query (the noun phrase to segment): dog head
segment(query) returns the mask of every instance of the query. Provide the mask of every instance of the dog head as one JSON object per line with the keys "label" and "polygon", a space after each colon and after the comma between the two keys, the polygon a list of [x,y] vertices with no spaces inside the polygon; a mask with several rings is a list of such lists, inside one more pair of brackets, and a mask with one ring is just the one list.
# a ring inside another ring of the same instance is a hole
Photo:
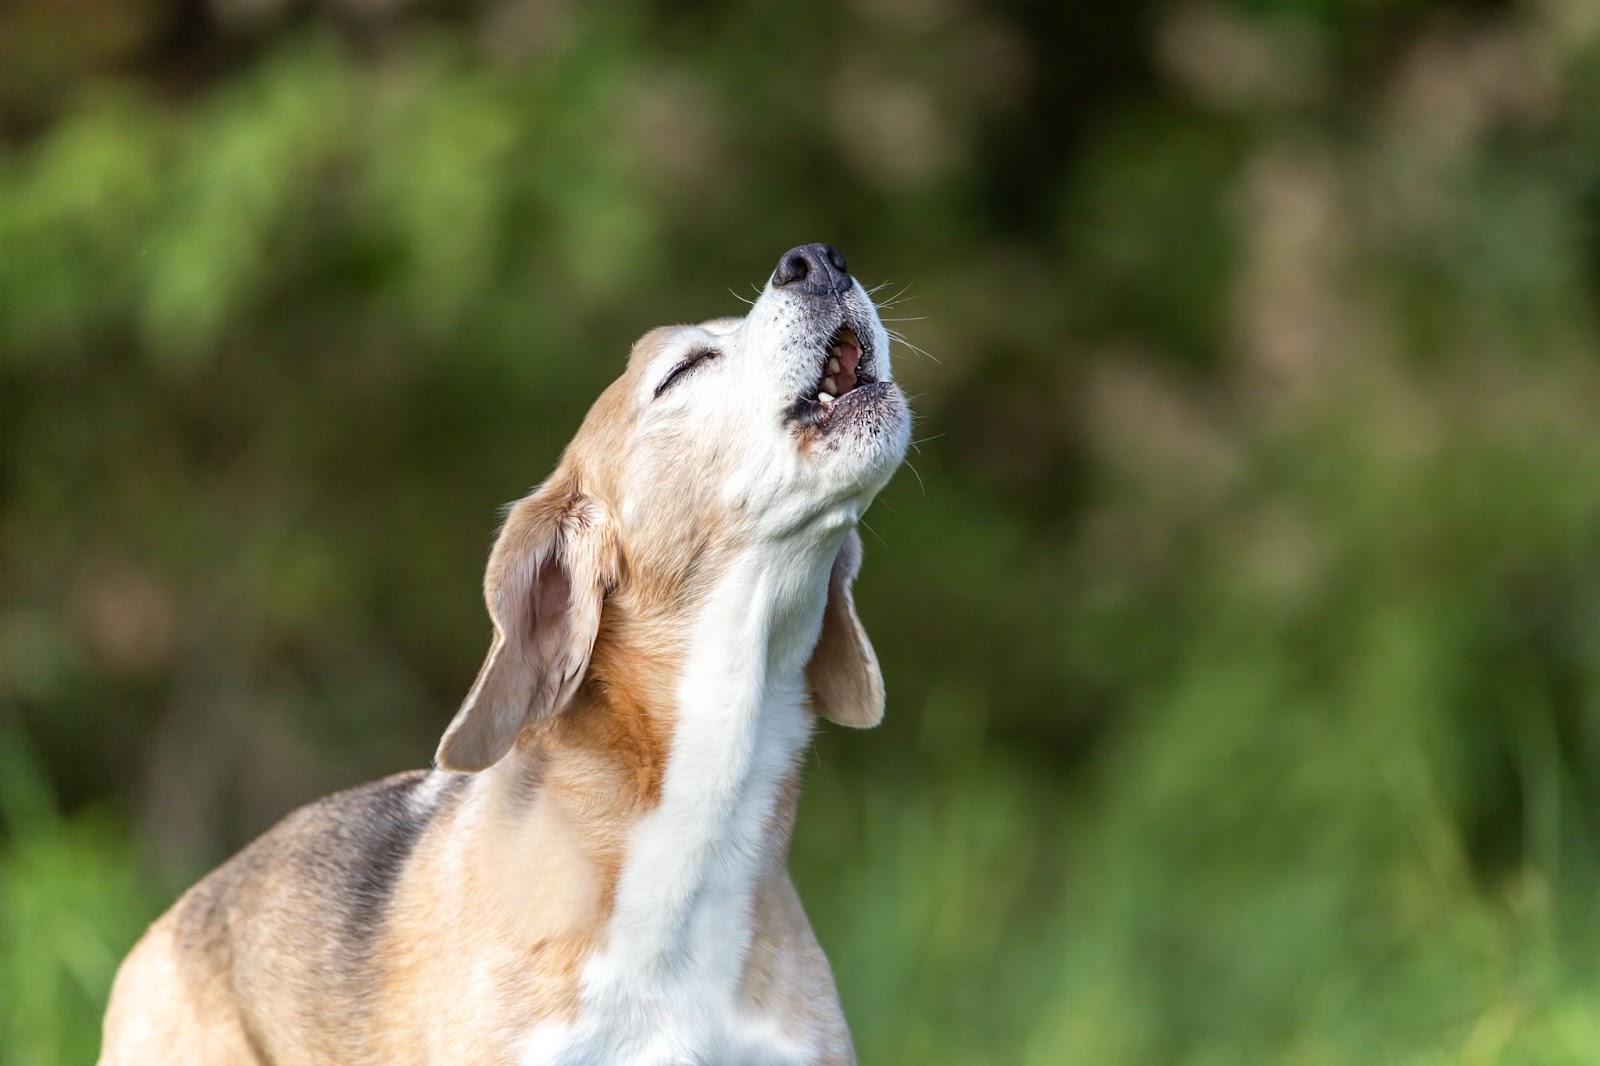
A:
{"label": "dog head", "polygon": [[888,336],[867,294],[832,247],[811,244],[787,252],[747,316],[655,329],[635,344],[627,369],[596,401],[551,478],[510,509],[487,568],[484,593],[496,631],[487,659],[469,695],[441,741],[436,762],[447,769],[481,770],[505,755],[525,727],[558,712],[579,689],[607,613],[666,621],[687,619],[720,570],[753,552],[773,561],[774,580],[827,588],[820,631],[809,645],[807,677],[817,712],[846,725],[871,726],[882,717],[883,689],[877,661],[852,605],[850,588],[861,558],[855,522],[899,466],[909,441],[910,417],[905,397],[892,380]]}

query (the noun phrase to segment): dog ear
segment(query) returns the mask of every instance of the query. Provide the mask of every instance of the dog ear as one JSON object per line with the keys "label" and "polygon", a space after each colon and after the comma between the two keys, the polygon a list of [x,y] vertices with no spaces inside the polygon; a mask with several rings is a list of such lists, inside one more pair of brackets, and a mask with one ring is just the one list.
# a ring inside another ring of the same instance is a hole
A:
{"label": "dog ear", "polygon": [[616,580],[619,559],[615,530],[603,508],[566,480],[553,478],[511,508],[493,549],[485,575],[485,598],[495,631],[491,648],[471,690],[441,739],[434,762],[446,770],[477,771],[493,765],[511,749],[524,727],[561,711],[576,691],[587,668],[598,630],[604,596]]}
{"label": "dog ear", "polygon": [[885,706],[884,683],[876,654],[855,611],[851,588],[859,568],[862,554],[859,534],[852,528],[838,552],[832,568],[820,636],[806,670],[816,712],[833,723],[855,728],[870,728],[881,723]]}

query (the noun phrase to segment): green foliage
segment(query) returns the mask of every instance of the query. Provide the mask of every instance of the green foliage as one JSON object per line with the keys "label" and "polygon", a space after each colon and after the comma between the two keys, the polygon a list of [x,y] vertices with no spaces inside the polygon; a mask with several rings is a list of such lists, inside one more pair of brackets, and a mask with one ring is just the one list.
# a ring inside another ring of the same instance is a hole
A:
{"label": "green foliage", "polygon": [[0,857],[0,986],[8,990],[0,1007],[0,1037],[9,1063],[89,1062],[98,1052],[100,1014],[118,961],[139,932],[141,920],[156,897],[140,870],[128,842],[126,826],[100,812],[86,812],[64,819],[53,809],[47,788],[20,739],[9,730],[0,730],[6,745],[0,756],[0,822],[9,830]]}
{"label": "green foliage", "polygon": [[792,862],[868,1063],[1552,1064],[1592,1062],[1600,1030],[1600,422],[1595,205],[1600,199],[1600,26],[1575,3],[1457,12],[1426,4],[1242,3],[1055,10],[904,1],[833,6],[722,3],[627,15],[517,1],[375,17],[363,30],[309,16],[228,36],[222,22],[163,36],[160,4],[46,62],[12,63],[1,16],[0,328],[0,1045],[26,1063],[86,1062],[115,961],[174,890],[311,795],[426,759],[488,636],[476,583],[497,507],[539,479],[637,335],[652,325],[728,312],[786,246],[833,239],[881,293],[909,344],[894,353],[921,419],[913,462],[872,513],[859,602],[888,674],[889,720],[875,734],[824,733],[812,766]]}

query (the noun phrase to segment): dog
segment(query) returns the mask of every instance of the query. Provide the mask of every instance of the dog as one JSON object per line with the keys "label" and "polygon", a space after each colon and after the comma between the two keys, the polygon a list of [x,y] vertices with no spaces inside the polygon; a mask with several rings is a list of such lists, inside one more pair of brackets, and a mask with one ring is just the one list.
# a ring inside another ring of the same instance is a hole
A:
{"label": "dog", "polygon": [[870,298],[834,247],[812,243],[787,251],[747,315],[652,330],[634,345],[625,371],[596,401],[550,477],[509,509],[488,561],[483,589],[494,632],[484,665],[437,747],[434,769],[400,774],[323,799],[295,812],[188,891],[137,943],[118,971],[105,1020],[101,1066],[460,1064],[842,1064],[856,1061],[834,980],[786,869],[804,756],[817,716],[853,728],[876,726],[885,710],[882,674],[851,597],[862,551],[856,523],[905,457],[912,417],[891,373],[889,339]]}

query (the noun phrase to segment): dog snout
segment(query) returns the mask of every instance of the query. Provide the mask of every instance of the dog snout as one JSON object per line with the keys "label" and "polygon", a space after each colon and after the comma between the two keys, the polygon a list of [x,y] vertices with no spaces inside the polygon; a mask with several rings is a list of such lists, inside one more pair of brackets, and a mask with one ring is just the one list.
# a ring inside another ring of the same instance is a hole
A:
{"label": "dog snout", "polygon": [[796,247],[783,254],[772,277],[772,286],[815,296],[835,295],[847,291],[852,284],[844,256],[830,244],[813,243]]}

